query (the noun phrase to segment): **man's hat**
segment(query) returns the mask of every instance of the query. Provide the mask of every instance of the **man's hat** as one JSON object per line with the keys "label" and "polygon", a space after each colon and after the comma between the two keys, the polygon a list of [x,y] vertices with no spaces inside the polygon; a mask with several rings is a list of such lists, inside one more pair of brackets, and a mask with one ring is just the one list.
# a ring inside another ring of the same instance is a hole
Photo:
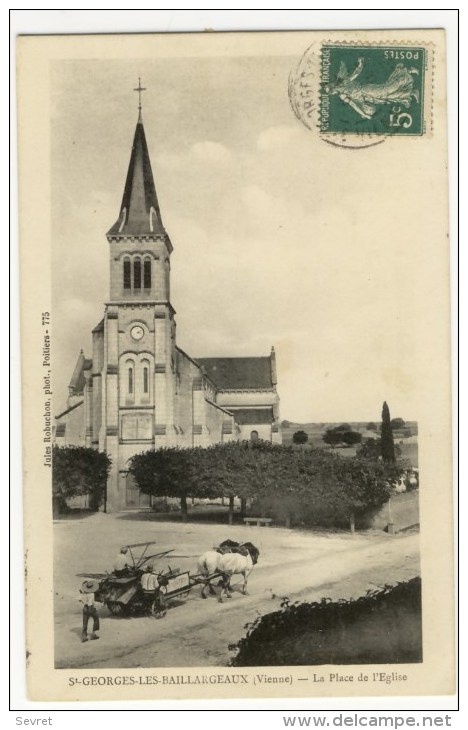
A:
{"label": "man's hat", "polygon": [[89,581],[84,581],[81,587],[81,592],[84,593],[94,593],[98,590],[99,586],[99,582],[95,580],[87,580]]}

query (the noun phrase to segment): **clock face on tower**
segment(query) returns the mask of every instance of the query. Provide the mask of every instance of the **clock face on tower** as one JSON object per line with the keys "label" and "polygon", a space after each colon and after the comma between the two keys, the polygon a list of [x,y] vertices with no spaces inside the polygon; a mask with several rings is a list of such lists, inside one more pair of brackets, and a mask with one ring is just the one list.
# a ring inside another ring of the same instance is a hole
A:
{"label": "clock face on tower", "polygon": [[134,325],[136,326],[133,326],[130,332],[132,338],[136,341],[137,341],[141,340],[144,335],[144,331],[143,327],[139,325]]}

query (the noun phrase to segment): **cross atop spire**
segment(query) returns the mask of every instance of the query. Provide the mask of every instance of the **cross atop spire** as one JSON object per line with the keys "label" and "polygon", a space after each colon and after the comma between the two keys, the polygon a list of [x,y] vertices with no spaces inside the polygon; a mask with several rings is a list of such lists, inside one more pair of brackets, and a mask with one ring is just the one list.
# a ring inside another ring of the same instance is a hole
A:
{"label": "cross atop spire", "polygon": [[141,86],[141,79],[142,78],[138,77],[138,87],[134,88],[133,90],[138,92],[139,94],[139,103],[138,107],[139,111],[139,121],[141,121],[141,112],[142,108],[141,99],[141,93],[146,90],[146,88]]}
{"label": "cross atop spire", "polygon": [[120,211],[119,218],[109,231],[108,236],[137,236],[166,235],[161,218],[160,212],[143,123],[141,116],[141,92],[145,90],[141,85],[141,78],[136,89],[140,95],[139,116],[135,131],[130,159]]}

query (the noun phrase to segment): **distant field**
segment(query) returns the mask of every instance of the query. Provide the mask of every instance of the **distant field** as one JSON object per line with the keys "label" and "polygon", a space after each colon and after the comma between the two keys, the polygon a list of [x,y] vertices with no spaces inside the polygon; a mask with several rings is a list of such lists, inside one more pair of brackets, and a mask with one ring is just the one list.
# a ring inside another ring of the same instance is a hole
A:
{"label": "distant field", "polygon": [[[329,422],[305,423],[287,422],[287,425],[282,425],[283,445],[289,445],[293,443],[293,437],[294,433],[300,430],[306,432],[308,436],[308,440],[307,444],[315,448],[331,448],[321,439],[327,429],[335,427],[342,424]],[[406,426],[411,428],[414,435],[409,437],[403,437],[399,431],[394,431],[394,441],[400,448],[402,452],[402,458],[408,459],[413,467],[418,467],[417,422],[407,421]],[[358,431],[363,435],[363,439],[370,438],[379,438],[381,434],[377,431],[373,432],[366,430],[367,422],[348,422],[352,429]],[[343,456],[350,457],[356,455],[356,447],[345,448],[339,447],[334,449],[336,453]]]}

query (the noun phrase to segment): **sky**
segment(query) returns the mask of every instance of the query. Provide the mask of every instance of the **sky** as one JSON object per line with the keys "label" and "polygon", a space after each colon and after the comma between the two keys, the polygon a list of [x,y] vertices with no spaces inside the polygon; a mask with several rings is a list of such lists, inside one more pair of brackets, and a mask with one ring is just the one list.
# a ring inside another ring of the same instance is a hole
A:
{"label": "sky", "polygon": [[[109,290],[109,245],[104,235],[118,217],[138,111],[138,95],[132,90],[143,77],[143,119],[163,222],[174,246],[171,262],[171,299],[177,313],[177,343],[193,357],[268,355],[273,344],[276,349],[281,420],[318,422],[379,420],[383,401],[388,401],[392,417],[418,419],[418,372],[424,364],[418,360],[417,261],[437,219],[437,199],[431,199],[429,156],[424,154],[425,139],[417,146],[393,139],[365,151],[333,148],[300,123],[288,105],[288,75],[300,58],[288,56],[81,61],[58,61],[51,63],[52,99],[52,159],[53,333],[55,413],[66,407],[67,388],[80,348],[91,357],[91,330],[102,317]],[[418,221],[409,238],[404,221]],[[388,175],[389,145],[394,166]]]}

